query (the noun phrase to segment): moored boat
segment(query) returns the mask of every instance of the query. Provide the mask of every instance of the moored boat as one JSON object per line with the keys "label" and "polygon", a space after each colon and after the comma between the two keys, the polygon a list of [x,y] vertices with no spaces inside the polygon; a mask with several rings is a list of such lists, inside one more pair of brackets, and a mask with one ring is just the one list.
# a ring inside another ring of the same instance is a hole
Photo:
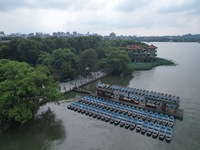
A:
{"label": "moored boat", "polygon": [[130,111],[129,110],[127,115],[130,116],[132,115],[132,112]]}
{"label": "moored boat", "polygon": [[158,113],[156,112],[152,114],[152,120],[151,118],[152,122],[156,123],[154,122],[156,122],[158,117]]}
{"label": "moored boat", "polygon": [[67,108],[70,109],[71,109],[71,105],[68,105]]}
{"label": "moored boat", "polygon": [[158,124],[161,124],[163,120],[163,114],[161,112],[158,116],[157,121]]}
{"label": "moored boat", "polygon": [[146,121],[144,121],[142,125],[141,132],[143,134],[145,134],[147,130],[148,122]]}
{"label": "moored boat", "polygon": [[156,122],[157,124],[161,124],[163,120],[161,117],[158,117]]}
{"label": "moored boat", "polygon": [[112,125],[115,121],[115,118],[111,117],[110,122]]}
{"label": "moored boat", "polygon": [[115,120],[114,124],[117,125],[121,122],[120,121],[119,119],[115,119]]}
{"label": "moored boat", "polygon": [[79,107],[77,111],[78,112],[80,113],[82,108]]}
{"label": "moored boat", "polygon": [[119,108],[118,111],[119,114],[123,113],[123,109]]}
{"label": "moored boat", "polygon": [[138,116],[137,115],[137,114],[134,110],[132,113],[133,118],[134,117]]}
{"label": "moored boat", "polygon": [[168,124],[169,116],[168,115],[164,115],[162,123],[162,125],[166,126]]}
{"label": "moored boat", "polygon": [[170,142],[172,138],[172,128],[170,127],[166,127],[166,133],[165,140],[168,142]]}
{"label": "moored boat", "polygon": [[166,131],[166,127],[165,126],[161,126],[159,134],[159,139],[162,140],[165,138]]}
{"label": "moored boat", "polygon": [[125,127],[127,130],[130,126],[131,123],[128,119],[125,123]]}
{"label": "moored boat", "polygon": [[108,122],[111,118],[111,117],[107,115],[106,117],[105,115],[105,121]]}
{"label": "moored boat", "polygon": [[138,132],[140,132],[142,127],[143,122],[140,118],[138,121],[137,119],[137,123],[136,130]]}
{"label": "moored boat", "polygon": [[77,106],[74,106],[74,109],[72,110],[77,111],[78,110]]}
{"label": "moored boat", "polygon": [[[97,118],[97,119],[101,119],[101,115],[102,117],[101,113],[98,113]],[[86,110],[86,112],[87,112],[87,111]],[[85,114],[86,114],[86,113],[85,112]]]}
{"label": "moored boat", "polygon": [[149,121],[151,121],[153,112],[151,111],[150,110],[147,114],[147,121],[151,122]]}
{"label": "moored boat", "polygon": [[96,118],[98,114],[97,112],[93,112],[93,116],[92,114],[93,118]]}
{"label": "moored boat", "polygon": [[125,125],[125,121],[123,120],[121,120],[120,123],[120,127],[123,127]]}
{"label": "moored boat", "polygon": [[90,110],[89,112],[89,116],[92,116],[93,115],[93,111]]}
{"label": "moored boat", "polygon": [[129,112],[125,109],[124,108],[123,113],[124,115],[128,113]]}
{"label": "moored boat", "polygon": [[81,110],[82,115],[83,114],[87,111],[83,108],[82,110]]}
{"label": "moored boat", "polygon": [[146,120],[147,118],[148,113],[144,111],[142,115],[142,120]]}
{"label": "moored boat", "polygon": [[135,128],[137,124],[137,119],[133,119],[131,122],[130,127],[131,130],[135,129]]}
{"label": "moored boat", "polygon": [[150,136],[151,135],[154,128],[154,124],[153,123],[149,123],[147,130],[147,136]]}
{"label": "moored boat", "polygon": [[168,126],[172,127],[174,124],[174,117],[172,116],[169,117]]}
{"label": "moored boat", "polygon": [[105,119],[105,115],[103,113],[101,116],[101,120],[104,121]]}
{"label": "moored boat", "polygon": [[156,123],[152,132],[152,137],[155,138],[159,135],[160,127],[161,126],[157,124]]}
{"label": "moored boat", "polygon": [[141,118],[142,116],[141,112],[138,112],[137,114],[137,118]]}

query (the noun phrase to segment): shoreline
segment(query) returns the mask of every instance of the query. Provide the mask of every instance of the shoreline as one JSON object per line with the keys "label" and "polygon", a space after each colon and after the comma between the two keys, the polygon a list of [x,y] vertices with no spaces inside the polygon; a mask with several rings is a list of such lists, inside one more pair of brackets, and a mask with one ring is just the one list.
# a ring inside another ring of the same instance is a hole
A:
{"label": "shoreline", "polygon": [[[76,89],[82,87],[95,81],[110,74],[111,73],[100,71],[96,71],[98,72],[91,72],[91,75],[86,77],[84,77],[80,75],[76,78],[73,80],[66,82],[60,82],[60,85],[59,83],[61,93],[65,94],[71,91],[73,91],[73,89]],[[150,70],[158,66],[176,66],[177,64],[170,60],[165,59],[163,58],[159,58],[159,56],[155,62],[132,62],[131,64],[133,67],[134,71],[145,71]]]}

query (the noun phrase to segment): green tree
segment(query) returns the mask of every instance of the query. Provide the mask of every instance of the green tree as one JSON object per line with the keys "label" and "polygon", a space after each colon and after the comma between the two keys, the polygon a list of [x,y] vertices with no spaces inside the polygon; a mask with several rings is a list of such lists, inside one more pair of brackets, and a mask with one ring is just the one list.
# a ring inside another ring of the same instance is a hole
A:
{"label": "green tree", "polygon": [[57,49],[52,52],[52,72],[54,76],[57,80],[64,81],[70,78],[72,79],[73,78],[78,74],[77,63],[77,58],[76,54],[73,53],[71,49]]}
{"label": "green tree", "polygon": [[41,43],[41,50],[46,52],[51,53],[55,48],[56,50],[56,45],[54,40],[51,38],[46,38],[42,39],[40,43]]}
{"label": "green tree", "polygon": [[103,37],[97,36],[90,36],[88,37],[78,37],[70,38],[69,37],[68,42],[70,46],[71,47],[72,47],[76,49],[76,53],[78,54],[87,49],[91,49],[90,48],[94,49],[98,47],[100,42],[101,42],[102,38]]}
{"label": "green tree", "polygon": [[83,72],[85,68],[88,67],[90,68],[90,71],[95,71],[97,69],[98,65],[98,60],[96,52],[92,49],[87,49],[80,53],[79,58],[79,63],[81,72],[82,70]]}
{"label": "green tree", "polygon": [[52,77],[48,75],[49,73],[47,68],[42,67],[34,68],[25,63],[8,60],[2,59],[0,62],[0,113],[0,127],[1,127],[14,121],[15,122],[24,123],[28,121],[33,117],[35,112],[39,109],[40,106],[48,102],[58,102],[62,97],[59,88],[58,83],[55,82]]}
{"label": "green tree", "polygon": [[46,52],[42,52],[39,56],[37,60],[37,65],[42,65],[48,67],[50,70],[53,60],[52,55],[51,54]]}
{"label": "green tree", "polygon": [[60,68],[60,67],[64,61],[65,61],[72,65],[72,67],[75,67],[76,63],[76,56],[72,51],[71,49],[57,49],[53,51],[52,54],[53,61],[52,64],[54,68]]}
{"label": "green tree", "polygon": [[124,50],[117,48],[111,48],[113,49],[109,49],[111,50],[107,52],[106,57],[105,59],[102,59],[101,64],[103,68],[104,68],[108,71],[116,73],[132,73],[133,70],[132,69],[130,65],[131,60],[130,59],[129,55],[127,54],[129,53]]}
{"label": "green tree", "polygon": [[22,40],[17,46],[17,54],[18,52],[17,60],[20,61],[26,62],[32,65],[35,65],[37,60],[40,53],[41,45],[41,43],[33,39],[24,39],[26,40]]}
{"label": "green tree", "polygon": [[9,46],[7,45],[1,45],[0,50],[0,58],[7,57],[8,57],[9,54],[6,53],[9,51]]}
{"label": "green tree", "polygon": [[65,61],[64,61],[60,67],[59,72],[61,82],[62,81],[68,81],[68,79],[73,79],[77,74],[75,69],[71,67],[71,65]]}

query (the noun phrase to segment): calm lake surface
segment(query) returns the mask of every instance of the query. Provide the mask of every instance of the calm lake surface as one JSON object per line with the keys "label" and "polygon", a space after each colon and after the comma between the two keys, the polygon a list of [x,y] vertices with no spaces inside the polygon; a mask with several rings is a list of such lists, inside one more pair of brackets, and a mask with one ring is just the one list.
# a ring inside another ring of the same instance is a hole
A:
{"label": "calm lake surface", "polygon": [[173,60],[179,65],[166,67],[166,66],[157,67],[149,71],[135,71],[132,76],[121,77],[117,76],[108,76],[100,80],[85,87],[86,88],[94,90],[98,83],[99,82],[126,86],[161,92],[177,95],[181,97],[180,108],[184,110],[184,116],[182,121],[176,119],[173,129],[173,137],[171,143],[167,143],[141,134],[136,132],[135,130],[131,131],[121,127],[112,125],[106,122],[100,121],[67,109],[68,101],[70,100],[79,98],[81,95],[74,93],[69,93],[66,97],[67,101],[62,101],[60,105],[50,104],[41,107],[35,120],[34,120],[27,125],[19,128],[15,128],[13,127],[4,132],[0,133],[0,150],[46,150],[50,149],[61,150],[131,150],[135,149],[140,150],[200,150],[200,68],[200,43],[164,43],[157,42],[152,43],[158,47],[158,56]]}

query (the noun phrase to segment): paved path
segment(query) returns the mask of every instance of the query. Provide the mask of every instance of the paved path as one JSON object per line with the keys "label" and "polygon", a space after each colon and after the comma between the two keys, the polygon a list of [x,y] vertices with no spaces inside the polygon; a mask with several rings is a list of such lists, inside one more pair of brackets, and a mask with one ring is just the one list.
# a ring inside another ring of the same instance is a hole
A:
{"label": "paved path", "polygon": [[67,82],[62,82],[59,84],[61,91],[61,93],[66,93],[73,90],[73,88],[77,87],[78,88],[80,87],[88,84],[105,76],[109,73],[101,72],[103,71],[99,71],[97,72],[91,72],[92,76],[91,77],[87,77],[79,76],[75,79],[71,81]]}

